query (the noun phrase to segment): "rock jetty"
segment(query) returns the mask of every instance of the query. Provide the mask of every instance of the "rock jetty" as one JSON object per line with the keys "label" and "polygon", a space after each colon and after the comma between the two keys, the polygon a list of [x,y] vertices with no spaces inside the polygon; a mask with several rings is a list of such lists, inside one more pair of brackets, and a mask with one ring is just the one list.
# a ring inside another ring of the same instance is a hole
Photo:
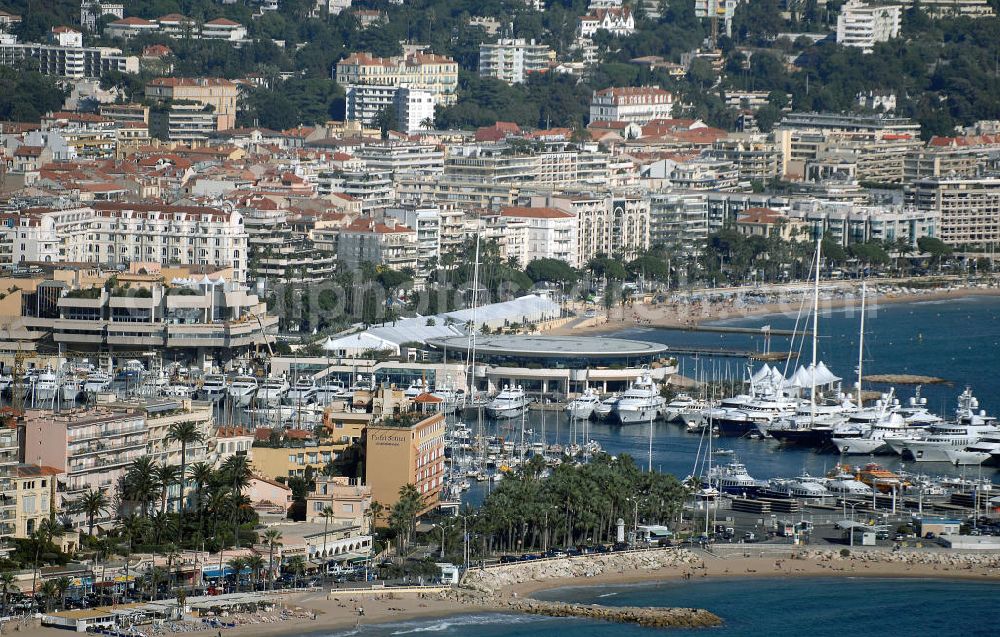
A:
{"label": "rock jetty", "polygon": [[669,568],[696,568],[701,566],[703,560],[690,551],[667,548],[658,550],[600,554],[544,560],[536,560],[470,570],[463,581],[465,587],[487,593],[503,591],[514,585],[527,583],[569,578],[591,578],[603,575],[631,573]]}
{"label": "rock jetty", "polygon": [[686,608],[624,607],[576,604],[523,598],[509,592],[513,585],[569,578],[591,578],[606,574],[619,574],[670,568],[698,568],[702,563],[701,559],[688,551],[672,549],[636,552],[602,554],[515,563],[470,570],[463,582],[463,589],[450,592],[447,596],[466,604],[504,612],[516,612],[557,617],[574,617],[652,627],[700,628],[718,626],[723,622],[720,617],[704,609]]}
{"label": "rock jetty", "polygon": [[846,552],[831,550],[818,549],[801,551],[795,556],[800,559],[812,560],[820,563],[829,562],[846,562],[878,564],[891,564],[911,566],[924,565],[962,569],[987,568],[996,569],[1000,568],[1000,554],[993,552],[959,553],[941,550],[926,551],[888,550],[850,550]]}
{"label": "rock jetty", "polygon": [[546,602],[530,599],[512,600],[508,608],[518,612],[556,617],[573,617],[621,623],[630,623],[648,627],[700,628],[722,625],[722,618],[704,609],[688,608],[617,607],[550,602]]}

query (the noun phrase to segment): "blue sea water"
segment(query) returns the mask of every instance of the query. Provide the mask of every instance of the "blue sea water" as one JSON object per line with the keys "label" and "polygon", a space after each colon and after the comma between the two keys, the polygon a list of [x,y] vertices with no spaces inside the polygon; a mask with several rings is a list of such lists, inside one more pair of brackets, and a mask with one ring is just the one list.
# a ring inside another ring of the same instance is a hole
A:
{"label": "blue sea water", "polygon": [[781,579],[673,581],[641,585],[565,588],[537,594],[538,598],[585,603],[626,606],[701,607],[715,612],[726,622],[719,628],[691,630],[646,628],[593,621],[485,613],[387,624],[334,633],[329,637],[415,635],[497,637],[620,637],[663,635],[674,637],[706,636],[719,637],[810,637],[873,635],[884,637],[960,636],[965,637],[996,636],[1000,630],[1000,607],[996,604],[1000,583],[937,580],[843,578],[789,578]]}

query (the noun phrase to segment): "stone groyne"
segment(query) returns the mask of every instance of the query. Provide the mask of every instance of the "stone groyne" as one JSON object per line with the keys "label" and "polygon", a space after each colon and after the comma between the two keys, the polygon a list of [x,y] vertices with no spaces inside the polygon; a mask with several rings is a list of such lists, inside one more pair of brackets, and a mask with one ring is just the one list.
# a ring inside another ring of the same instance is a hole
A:
{"label": "stone groyne", "polygon": [[630,623],[648,627],[665,627],[688,628],[711,627],[721,625],[722,621],[718,616],[704,609],[688,608],[618,607],[613,607],[598,605],[589,605],[542,601],[532,599],[510,600],[507,607],[511,610],[524,613],[557,617],[573,617],[621,623]]}
{"label": "stone groyne", "polygon": [[598,554],[590,554],[583,556],[521,562],[479,569],[470,569],[462,583],[466,587],[486,593],[508,590],[513,585],[567,578],[590,578],[605,575],[652,571],[667,568],[695,568],[702,564],[701,558],[689,551],[666,548],[659,550]]}
{"label": "stone groyne", "polygon": [[601,554],[514,563],[469,571],[463,582],[464,589],[455,591],[449,596],[462,603],[504,612],[515,612],[556,617],[573,617],[654,627],[696,628],[718,626],[723,620],[707,610],[692,608],[618,607],[537,600],[533,598],[522,598],[510,593],[510,587],[520,584],[549,581],[567,578],[590,578],[606,575],[655,570],[670,567],[695,568],[703,563],[700,558],[688,551],[671,549],[636,552]]}
{"label": "stone groyne", "polygon": [[989,551],[982,551],[974,553],[957,553],[945,550],[910,551],[906,550],[849,550],[844,554],[840,550],[818,549],[798,551],[796,558],[821,562],[842,562],[896,564],[909,566],[926,565],[965,569],[984,568],[1000,568],[1000,553]]}

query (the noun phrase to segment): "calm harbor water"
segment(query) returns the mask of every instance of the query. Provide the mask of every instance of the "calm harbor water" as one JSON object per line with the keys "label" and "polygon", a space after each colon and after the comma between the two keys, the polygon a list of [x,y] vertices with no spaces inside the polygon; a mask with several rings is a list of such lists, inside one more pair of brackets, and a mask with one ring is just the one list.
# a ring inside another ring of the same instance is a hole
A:
{"label": "calm harbor water", "polygon": [[[876,305],[866,313],[864,374],[907,373],[935,376],[949,380],[951,384],[923,386],[922,393],[932,411],[951,416],[959,393],[967,385],[972,387],[983,409],[994,415],[1000,413],[1000,374],[996,367],[1000,346],[1000,297],[977,296],[955,300]],[[563,412],[528,412],[526,426],[550,443],[593,438],[610,454],[630,453],[642,467],[649,463],[649,426],[643,425],[622,426],[595,422],[585,423],[586,431],[575,429]],[[840,459],[836,454],[780,447],[776,441],[716,437],[712,448],[732,449],[754,478],[825,474]],[[845,389],[852,388],[857,366],[859,310],[837,310],[820,318],[819,358],[844,380]],[[681,478],[691,474],[701,439],[677,424],[656,422],[653,428],[653,467]],[[660,342],[675,346],[725,347],[744,350],[764,350],[761,335],[702,333],[642,328],[622,330],[615,335]],[[992,468],[956,467],[943,463],[905,463],[897,456],[878,456],[875,460],[888,467],[936,475],[991,477],[1000,483],[1000,475]],[[684,357],[681,362],[683,374],[694,377],[696,369],[711,377],[743,378],[746,364],[738,358],[695,359]],[[795,316],[769,316],[727,320],[723,324],[756,327],[769,324],[776,328],[793,328]],[[485,424],[489,431],[517,441],[520,435],[520,420]],[[475,504],[483,498],[487,486],[478,482],[464,499]],[[789,351],[788,338],[772,337],[771,351]],[[898,397],[904,401],[913,395],[914,387],[896,387]],[[812,357],[808,338],[802,353],[804,363]],[[856,456],[845,459],[851,463],[867,462],[868,457]]]}
{"label": "calm harbor water", "polygon": [[467,635],[473,632],[479,637],[584,637],[666,635],[677,637],[699,635],[752,637],[817,636],[876,634],[882,637],[912,637],[916,635],[961,635],[965,637],[996,636],[1000,610],[995,603],[1000,584],[962,581],[934,580],[808,578],[669,582],[641,585],[568,588],[540,593],[539,598],[609,605],[704,607],[723,617],[725,624],[719,628],[695,630],[661,630],[583,620],[488,614],[477,614],[380,625],[325,635],[336,637],[358,634],[375,637],[428,634],[446,637]]}

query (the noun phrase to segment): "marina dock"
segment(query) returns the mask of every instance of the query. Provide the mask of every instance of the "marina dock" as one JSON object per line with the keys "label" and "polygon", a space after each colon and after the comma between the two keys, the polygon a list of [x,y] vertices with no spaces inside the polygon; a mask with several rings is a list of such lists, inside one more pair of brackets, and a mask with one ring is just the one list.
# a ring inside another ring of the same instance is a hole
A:
{"label": "marina dock", "polygon": [[655,322],[648,324],[648,326],[660,329],[679,331],[730,334],[752,334],[772,336],[801,337],[811,335],[811,331],[807,329],[798,330],[778,329],[773,328],[766,330],[756,327],[721,326],[698,324],[687,326],[680,326],[672,324],[658,324]]}
{"label": "marina dock", "polygon": [[717,357],[744,358],[759,361],[782,361],[790,358],[798,358],[798,352],[764,352],[723,348],[699,347],[690,347],[684,346],[680,347],[668,346],[667,350],[670,354],[692,356]]}

